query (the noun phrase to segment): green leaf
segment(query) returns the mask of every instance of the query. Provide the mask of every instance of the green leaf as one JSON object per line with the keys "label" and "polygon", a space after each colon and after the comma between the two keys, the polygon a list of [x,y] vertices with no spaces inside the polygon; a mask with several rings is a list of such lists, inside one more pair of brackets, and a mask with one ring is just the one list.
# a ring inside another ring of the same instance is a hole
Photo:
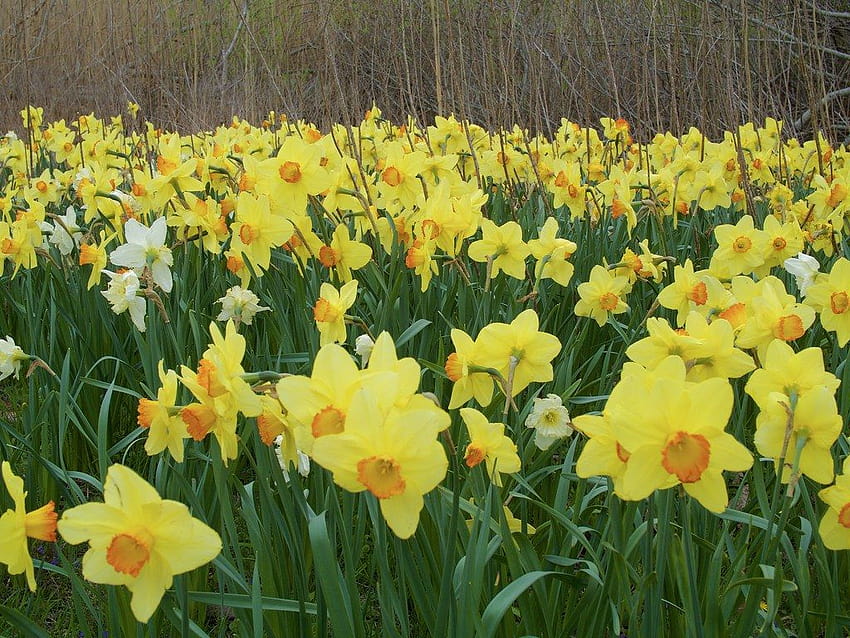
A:
{"label": "green leaf", "polygon": [[422,319],[418,319],[406,329],[404,331],[395,341],[396,347],[400,347],[419,333],[425,328],[432,323],[430,320]]}
{"label": "green leaf", "polygon": [[[209,605],[230,607],[244,609],[253,609],[255,602],[254,595],[228,593],[189,591],[188,596],[189,600]],[[276,611],[298,613],[302,612],[302,605],[305,612],[310,615],[316,615],[317,607],[315,603],[302,603],[296,600],[264,596],[259,598],[262,610],[267,611]]]}
{"label": "green leaf", "polygon": [[536,582],[544,577],[552,575],[559,575],[559,572],[551,571],[535,571],[524,575],[512,582],[499,592],[490,602],[485,609],[482,619],[484,630],[484,635],[490,637],[494,636],[504,616],[518,597]]}
{"label": "green leaf", "polygon": [[341,570],[336,559],[336,553],[330,541],[324,512],[309,521],[308,525],[310,541],[315,557],[315,566],[320,587],[326,602],[331,622],[335,635],[346,636],[356,636],[352,607],[343,587],[345,581]]}
{"label": "green leaf", "polygon": [[0,606],[0,614],[8,619],[13,627],[20,632],[22,636],[41,638],[50,638],[50,635],[44,630],[33,622],[26,616],[17,610],[1,605]]}

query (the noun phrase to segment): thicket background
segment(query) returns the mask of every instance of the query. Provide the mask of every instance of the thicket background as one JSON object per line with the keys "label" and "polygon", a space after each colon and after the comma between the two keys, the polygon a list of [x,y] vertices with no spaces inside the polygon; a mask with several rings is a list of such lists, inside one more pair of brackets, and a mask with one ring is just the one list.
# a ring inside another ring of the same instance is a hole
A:
{"label": "thicket background", "polygon": [[140,103],[143,116],[164,126],[191,129],[214,127],[236,113],[257,123],[270,108],[322,124],[357,121],[374,100],[392,120],[401,121],[408,112],[428,121],[434,114],[454,112],[489,127],[517,123],[548,134],[564,116],[587,125],[604,115],[629,118],[641,138],[659,130],[685,131],[692,124],[713,135],[740,122],[771,116],[785,119],[790,134],[807,135],[817,125],[837,143],[850,136],[850,4],[845,0],[625,0],[617,3],[596,0],[20,0],[0,1],[0,129],[20,128],[18,112],[26,102],[45,106],[47,118],[69,117],[94,110],[103,116],[121,111],[128,99]]}

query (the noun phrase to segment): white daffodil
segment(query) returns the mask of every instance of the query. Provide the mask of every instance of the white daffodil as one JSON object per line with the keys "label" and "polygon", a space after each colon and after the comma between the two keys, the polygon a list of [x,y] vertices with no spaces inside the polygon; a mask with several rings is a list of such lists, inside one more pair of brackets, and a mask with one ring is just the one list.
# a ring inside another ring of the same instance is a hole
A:
{"label": "white daffodil", "polygon": [[569,437],[573,431],[568,411],[563,405],[560,396],[553,394],[549,394],[544,398],[535,398],[532,410],[525,422],[526,427],[535,428],[535,445],[542,450],[549,448],[557,439]]}
{"label": "white daffodil", "polygon": [[375,344],[371,337],[367,334],[362,334],[357,337],[355,341],[355,351],[357,355],[361,357],[362,367],[365,367],[368,363],[370,357]]}
{"label": "white daffodil", "polygon": [[14,374],[16,379],[19,377],[21,363],[32,358],[16,345],[11,335],[4,339],[0,339],[0,381]]}
{"label": "white daffodil", "polygon": [[140,332],[144,332],[146,328],[145,324],[146,302],[144,298],[139,296],[140,284],[138,277],[134,271],[129,270],[119,274],[106,270],[101,271],[110,277],[110,281],[107,290],[100,292],[110,303],[113,312],[118,315],[128,310],[134,324]]}
{"label": "white daffodil", "polygon": [[[285,480],[290,481],[289,470],[289,464],[284,460],[281,448],[283,441],[283,436],[277,436],[274,441],[274,449],[284,476]],[[297,450],[297,464],[296,471],[303,477],[307,477],[310,472],[310,457],[300,450]]]}
{"label": "white daffodil", "polygon": [[125,237],[127,242],[111,252],[109,256],[111,262],[116,265],[134,269],[139,276],[145,267],[149,268],[155,283],[166,293],[171,291],[173,283],[170,267],[173,263],[173,257],[170,249],[164,245],[167,230],[165,217],[160,217],[148,228],[134,219],[129,219],[124,226]]}
{"label": "white daffodil", "polygon": [[217,321],[227,321],[235,318],[247,325],[251,325],[254,317],[259,312],[272,310],[270,308],[258,305],[259,300],[258,296],[249,290],[243,289],[239,286],[235,286],[227,290],[226,295],[216,301],[222,304],[222,311],[217,317]]}
{"label": "white daffodil", "polygon": [[819,273],[819,262],[813,257],[804,253],[800,253],[795,257],[789,258],[784,261],[784,266],[785,270],[794,276],[801,295],[805,296],[808,287],[814,283],[816,278]]}
{"label": "white daffodil", "polygon": [[54,220],[53,224],[46,224],[43,229],[50,233],[49,242],[57,247],[62,255],[66,256],[70,254],[74,248],[78,246],[83,234],[77,222],[77,215],[73,206],[68,206],[65,215],[59,216],[58,220]]}

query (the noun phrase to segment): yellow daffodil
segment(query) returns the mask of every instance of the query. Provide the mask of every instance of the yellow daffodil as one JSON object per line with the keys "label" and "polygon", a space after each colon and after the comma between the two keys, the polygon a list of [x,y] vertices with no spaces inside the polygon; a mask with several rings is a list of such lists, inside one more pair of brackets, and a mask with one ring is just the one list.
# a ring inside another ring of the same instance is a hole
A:
{"label": "yellow daffodil", "polygon": [[236,218],[232,228],[232,239],[231,250],[249,260],[257,277],[269,268],[272,248],[285,242],[293,235],[293,224],[283,216],[271,214],[268,197],[262,195],[258,197],[246,192],[239,193],[236,208]]}
{"label": "yellow daffodil", "polygon": [[433,258],[433,254],[436,247],[435,243],[431,240],[416,239],[408,250],[405,259],[405,264],[409,269],[413,269],[416,275],[420,276],[421,284],[421,292],[426,292],[430,284],[432,276],[439,274],[438,264]]}
{"label": "yellow daffodil", "polygon": [[637,383],[623,389],[614,400],[613,393],[605,407],[615,425],[618,439],[631,454],[622,478],[620,494],[625,500],[639,500],[645,498],[655,490],[681,483],[686,491],[710,511],[719,512],[727,506],[728,498],[722,470],[742,471],[748,469],[753,461],[751,453],[731,435],[724,431],[732,409],[733,391],[727,380],[715,378],[698,383],[686,382],[684,361],[677,357],[670,357],[655,370],[649,389]]}
{"label": "yellow daffodil", "polygon": [[82,575],[91,582],[126,586],[131,592],[131,609],[138,622],[147,622],[157,608],[166,589],[171,587],[174,575],[190,571],[214,559],[221,551],[221,538],[212,528],[192,517],[186,505],[175,501],[162,499],[154,488],[133,471],[116,463],[109,468],[104,486],[104,503],[85,503],[64,512],[58,524],[59,532],[67,543],[76,544],[88,541],[90,546],[83,558]]}
{"label": "yellow daffodil", "polygon": [[683,326],[688,315],[695,306],[704,306],[708,300],[708,290],[704,277],[694,272],[694,265],[688,258],[683,265],[674,265],[674,281],[663,289],[658,296],[658,303],[665,308],[677,311],[677,325]]}
{"label": "yellow daffodil", "polygon": [[620,442],[610,420],[603,411],[603,415],[593,415],[587,414],[576,417],[573,421],[574,427],[588,438],[576,464],[576,474],[582,478],[589,478],[593,476],[608,476],[613,480],[615,494],[621,495],[622,481],[631,454]]}
{"label": "yellow daffodil", "polygon": [[764,231],[755,229],[752,216],[743,215],[736,225],[725,224],[717,226],[714,230],[718,245],[711,258],[710,271],[720,278],[726,279],[739,274],[749,274],[765,263],[768,241],[768,236]]}
{"label": "yellow daffodil", "polygon": [[558,229],[558,221],[553,217],[549,217],[540,231],[538,239],[529,241],[528,245],[532,255],[537,261],[535,272],[536,279],[550,278],[562,286],[567,286],[574,271],[574,266],[569,260],[578,247],[575,243],[567,239],[557,237]]}
{"label": "yellow daffodil", "polygon": [[329,245],[322,245],[318,251],[318,258],[322,265],[335,271],[342,282],[346,283],[352,280],[352,270],[357,270],[365,266],[371,260],[372,250],[367,244],[350,239],[348,227],[341,224],[336,227]]}
{"label": "yellow daffodil", "polygon": [[87,284],[87,289],[90,289],[99,283],[103,271],[107,264],[107,256],[106,247],[111,240],[115,237],[115,233],[105,238],[102,230],[99,235],[100,243],[84,244],[80,246],[79,264],[82,265],[92,264],[92,269]]}
{"label": "yellow daffodil", "polygon": [[302,215],[308,203],[308,197],[318,195],[331,186],[332,178],[322,163],[322,148],[306,142],[297,136],[288,136],[276,156],[263,161],[259,166],[256,187],[257,192],[267,194],[269,198],[284,208],[285,214]]}
{"label": "yellow daffodil", "polygon": [[589,281],[578,285],[578,291],[580,298],[575,307],[574,311],[577,316],[584,316],[593,318],[601,328],[611,315],[624,313],[630,308],[622,298],[630,291],[631,287],[626,277],[615,277],[604,267],[596,264],[591,271]]}
{"label": "yellow daffodil", "polygon": [[423,496],[436,487],[445,475],[448,465],[447,455],[435,435],[449,425],[448,413],[420,407],[406,409],[388,408],[382,406],[376,389],[362,388],[353,395],[348,411],[345,431],[339,434],[317,438],[312,449],[312,459],[333,473],[334,482],[350,492],[368,491],[379,500],[382,513],[393,533],[402,539],[411,537],[418,526],[419,514],[424,504]]}
{"label": "yellow daffodil", "polygon": [[488,406],[492,398],[494,381],[490,374],[482,370],[476,370],[476,345],[469,335],[459,329],[451,329],[451,339],[456,351],[448,356],[444,367],[449,380],[453,382],[452,392],[449,404],[449,409],[457,408],[473,397],[482,406]]}
{"label": "yellow daffodil", "polygon": [[747,317],[746,322],[738,334],[736,341],[737,346],[743,348],[758,348],[759,356],[763,356],[772,340],[793,341],[803,336],[815,320],[815,312],[810,306],[798,303],[794,297],[786,292],[783,282],[773,276],[769,276],[756,283],[753,297],[746,302]]}
{"label": "yellow daffodil", "polygon": [[521,462],[517,452],[516,444],[504,434],[505,425],[501,423],[490,423],[482,413],[472,408],[460,408],[460,414],[469,432],[470,442],[465,449],[464,460],[467,466],[471,468],[485,461],[487,474],[493,483],[498,486],[502,485],[501,474],[510,474],[518,472],[521,466]]}
{"label": "yellow daffodil", "polygon": [[492,265],[490,277],[494,278],[498,273],[503,271],[506,275],[519,279],[525,279],[525,259],[529,254],[529,248],[522,238],[522,229],[516,222],[510,221],[500,226],[488,219],[482,219],[481,226],[483,237],[469,245],[468,251],[469,258],[477,262],[486,262],[492,259]]}
{"label": "yellow daffodil", "polygon": [[6,564],[10,575],[25,573],[29,589],[34,592],[36,588],[33,563],[27,547],[27,537],[50,542],[56,541],[56,525],[57,517],[52,500],[37,510],[26,512],[25,502],[26,494],[22,479],[13,473],[9,462],[2,461],[2,478],[8,492],[14,503],[14,509],[9,509],[0,516],[0,563]]}
{"label": "yellow daffodil", "polygon": [[345,432],[350,404],[355,393],[367,382],[374,385],[376,393],[380,387],[380,398],[384,403],[393,404],[398,396],[385,390],[398,379],[394,373],[382,371],[380,375],[375,372],[367,374],[359,369],[349,354],[338,345],[332,343],[321,347],[315,359],[310,377],[299,375],[288,376],[278,381],[276,388],[279,399],[286,410],[288,418],[294,427],[298,448],[310,455],[315,441],[322,437]]}
{"label": "yellow daffodil", "polygon": [[774,215],[768,215],[764,221],[763,229],[767,243],[766,255],[764,264],[754,270],[757,277],[762,278],[770,273],[771,268],[781,265],[788,259],[793,257],[801,252],[804,246],[804,240],[802,232],[796,219],[791,219],[783,224]]}
{"label": "yellow daffodil", "polygon": [[850,458],[844,460],[843,473],[836,477],[834,485],[819,491],[819,498],[829,506],[819,525],[819,532],[825,546],[832,550],[850,549]]}
{"label": "yellow daffodil", "polygon": [[[832,392],[826,386],[818,386],[798,397],[791,397],[778,393],[770,394],[771,402],[763,407],[757,419],[754,441],[759,454],[775,459],[778,464],[785,444],[785,464],[792,468],[799,446],[799,472],[820,483],[830,483],[833,478],[833,461],[830,449],[841,433],[843,421],[837,410],[837,406]],[[785,471],[781,474],[783,483],[791,480],[792,472]]]}
{"label": "yellow daffodil", "polygon": [[819,312],[821,323],[826,330],[836,332],[838,347],[844,347],[850,339],[850,261],[841,256],[834,264],[828,276],[808,287],[805,303],[811,305]]}
{"label": "yellow daffodil", "polygon": [[323,283],[320,288],[320,296],[313,308],[313,313],[317,328],[320,333],[320,347],[331,343],[346,342],[345,313],[353,305],[356,298],[358,284],[357,280],[351,280],[338,291],[332,284]]}
{"label": "yellow daffodil", "polygon": [[145,444],[145,449],[148,455],[155,455],[167,448],[177,463],[183,462],[184,454],[184,439],[189,438],[185,423],[179,413],[179,409],[175,405],[177,394],[178,380],[176,371],[164,369],[163,360],[158,363],[158,370],[161,386],[157,393],[156,401],[143,398],[139,399],[137,423],[140,427],[148,429],[148,437]]}
{"label": "yellow daffodil", "polygon": [[509,324],[497,322],[489,324],[482,329],[476,340],[476,352],[480,365],[498,370],[509,385],[511,396],[516,396],[532,382],[544,383],[553,380],[553,371],[551,362],[561,350],[561,344],[558,338],[551,334],[539,331],[539,318],[534,310],[528,309],[521,313]]}
{"label": "yellow daffodil", "polygon": [[778,340],[769,344],[765,356],[761,358],[763,367],[753,372],[744,389],[762,410],[772,405],[775,400],[771,395],[775,393],[785,394],[790,399],[792,393],[799,398],[821,385],[834,394],[840,383],[839,379],[824,368],[823,351],[815,347],[807,348],[797,353],[786,343]]}

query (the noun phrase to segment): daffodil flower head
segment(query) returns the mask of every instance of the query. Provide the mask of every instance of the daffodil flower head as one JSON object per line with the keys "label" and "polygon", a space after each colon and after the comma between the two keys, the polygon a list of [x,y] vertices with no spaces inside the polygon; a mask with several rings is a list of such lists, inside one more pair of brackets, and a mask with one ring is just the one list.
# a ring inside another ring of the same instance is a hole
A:
{"label": "daffodil flower head", "polygon": [[154,282],[166,293],[171,291],[173,284],[172,274],[170,268],[173,264],[173,257],[170,249],[165,244],[167,227],[165,217],[158,217],[149,228],[143,225],[134,219],[129,219],[124,226],[124,231],[127,242],[111,252],[109,256],[111,262],[116,265],[134,269],[139,276],[146,266],[150,271]]}
{"label": "daffodil flower head", "polygon": [[128,270],[118,273],[102,270],[110,279],[107,290],[100,292],[106,298],[115,314],[120,314],[128,310],[132,320],[137,329],[141,332],[146,331],[145,318],[147,306],[144,298],[139,295],[141,284],[137,275],[133,270]]}
{"label": "daffodil flower head", "polygon": [[791,346],[784,342],[777,340],[769,344],[765,356],[761,358],[762,368],[754,371],[746,383],[745,390],[762,410],[767,409],[776,399],[770,395],[780,392],[789,398],[793,392],[799,398],[821,385],[834,394],[841,382],[834,374],[825,370],[822,349],[817,347],[810,347],[795,353]]}
{"label": "daffodil flower head", "polygon": [[815,257],[800,252],[796,257],[791,257],[785,260],[783,264],[786,271],[795,277],[796,283],[801,295],[806,296],[808,288],[815,283],[816,278],[819,273],[820,264]]}
{"label": "daffodil flower head", "polygon": [[158,365],[158,372],[161,386],[158,391],[156,400],[140,398],[137,410],[137,422],[140,427],[148,429],[148,437],[145,444],[145,449],[148,455],[158,454],[167,448],[174,459],[179,463],[183,461],[184,453],[184,439],[189,438],[185,423],[180,416],[179,411],[175,404],[177,395],[178,379],[175,370],[166,371],[161,360]]}
{"label": "daffodil flower head", "polygon": [[841,432],[843,421],[838,412],[832,390],[820,384],[798,397],[793,391],[791,396],[777,392],[771,394],[768,402],[757,417],[754,442],[760,454],[775,460],[778,472],[782,470],[782,483],[791,481],[793,472],[779,467],[780,459],[785,446],[785,461],[790,464],[795,458],[799,447],[799,466],[793,469],[820,483],[827,484],[833,480],[833,461],[830,449]]}
{"label": "daffodil flower head", "polygon": [[219,321],[227,321],[231,319],[237,319],[246,325],[251,325],[254,317],[257,313],[271,310],[271,308],[259,305],[259,297],[250,290],[244,289],[239,286],[234,286],[227,290],[226,294],[216,302],[222,304],[222,312],[215,318]]}
{"label": "daffodil flower head", "polygon": [[644,371],[645,382],[634,382],[623,378],[611,394],[605,408],[620,444],[630,452],[618,493],[626,500],[641,500],[657,489],[665,489],[681,483],[685,491],[712,512],[721,512],[729,502],[722,470],[744,471],[754,462],[751,453],[725,430],[733,405],[733,391],[726,379],[713,378],[697,383],[686,382],[686,364],[677,356],[666,358],[653,372]]}
{"label": "daffodil flower head", "polygon": [[352,492],[368,491],[379,500],[382,513],[392,531],[400,538],[409,538],[418,526],[419,514],[424,504],[423,496],[435,488],[444,477],[448,466],[448,461],[443,447],[436,438],[437,433],[447,427],[450,420],[446,412],[412,403],[406,408],[382,405],[375,388],[362,388],[354,394],[348,409],[345,431],[339,434],[317,438],[313,446],[312,459],[332,472],[335,483]]}
{"label": "daffodil flower head", "polygon": [[622,276],[616,277],[602,265],[595,265],[591,271],[589,281],[578,285],[578,291],[580,298],[575,307],[574,311],[577,316],[584,316],[593,318],[601,328],[611,315],[624,313],[630,309],[624,300],[625,295],[632,289],[627,278]]}
{"label": "daffodil flower head", "polygon": [[561,344],[558,338],[553,335],[539,330],[539,317],[533,309],[527,309],[519,314],[510,324],[500,323],[491,323],[483,328],[476,339],[476,354],[480,365],[498,370],[509,386],[511,398],[515,396],[533,382],[545,383],[552,380],[553,372],[551,361],[561,352]]}
{"label": "daffodil flower head", "polygon": [[361,359],[361,365],[365,367],[368,363],[375,344],[371,337],[367,334],[360,334],[355,340],[355,352]]}
{"label": "daffodil flower head", "polygon": [[819,524],[819,534],[825,546],[832,550],[850,549],[850,458],[844,460],[842,473],[836,477],[835,484],[820,491],[818,496],[829,506]]}
{"label": "daffodil flower head", "polygon": [[829,275],[822,276],[821,280],[811,285],[808,289],[805,303],[812,306],[819,311],[822,325],[827,331],[836,331],[837,343],[839,347],[844,347],[850,339],[850,261],[841,256],[833,265]]}
{"label": "daffodil flower head", "polygon": [[331,284],[325,282],[321,285],[319,298],[314,305],[313,312],[317,327],[320,333],[320,346],[338,342],[346,342],[345,313],[355,302],[358,284],[357,280],[351,280],[338,290]]}
{"label": "daffodil flower head", "polygon": [[473,261],[482,262],[492,261],[492,268],[489,277],[494,278],[500,271],[504,271],[506,275],[519,279],[525,279],[525,258],[531,253],[529,248],[522,238],[522,229],[516,222],[510,221],[500,226],[488,219],[482,219],[481,226],[483,237],[469,245],[468,254]]}
{"label": "daffodil flower head", "polygon": [[502,486],[501,473],[510,474],[518,472],[521,467],[521,461],[517,453],[517,446],[510,438],[504,434],[505,427],[504,423],[490,423],[485,415],[472,408],[461,408],[460,413],[469,433],[470,441],[465,450],[464,460],[467,466],[471,468],[485,461],[487,475],[496,486]]}
{"label": "daffodil flower head", "polygon": [[456,350],[448,356],[444,367],[448,378],[453,383],[449,409],[453,409],[462,405],[474,397],[481,406],[488,406],[492,398],[494,383],[492,376],[488,372],[472,370],[470,366],[475,366],[476,355],[476,345],[472,338],[460,329],[452,329],[451,338]]}
{"label": "daffodil flower head", "polygon": [[25,506],[26,494],[22,479],[13,473],[10,464],[6,461],[2,462],[2,479],[15,505],[14,509],[8,510],[0,516],[0,563],[6,564],[9,573],[13,575],[25,573],[30,591],[36,591],[33,562],[27,547],[27,537],[50,542],[56,541],[56,522],[57,518],[52,501],[34,511],[27,512]]}
{"label": "daffodil flower head", "polygon": [[535,445],[542,450],[548,449],[556,440],[569,437],[573,431],[568,410],[563,404],[561,397],[555,394],[549,394],[544,398],[534,398],[533,407],[525,422],[526,427],[535,429]]}
{"label": "daffodil flower head", "polygon": [[147,622],[156,610],[165,592],[172,584],[174,575],[190,571],[214,559],[221,551],[221,539],[213,529],[192,516],[184,503],[162,499],[154,488],[132,470],[120,464],[114,464],[108,470],[104,488],[104,503],[85,503],[64,512],[58,524],[59,532],[67,543],[76,544],[89,541],[89,548],[83,558],[82,571],[84,578],[95,583],[126,586],[131,592],[131,609],[138,622]]}
{"label": "daffodil flower head", "polygon": [[17,345],[11,336],[7,336],[3,339],[0,339],[0,381],[14,374],[15,378],[19,377],[22,362],[29,360],[31,357],[27,354]]}

